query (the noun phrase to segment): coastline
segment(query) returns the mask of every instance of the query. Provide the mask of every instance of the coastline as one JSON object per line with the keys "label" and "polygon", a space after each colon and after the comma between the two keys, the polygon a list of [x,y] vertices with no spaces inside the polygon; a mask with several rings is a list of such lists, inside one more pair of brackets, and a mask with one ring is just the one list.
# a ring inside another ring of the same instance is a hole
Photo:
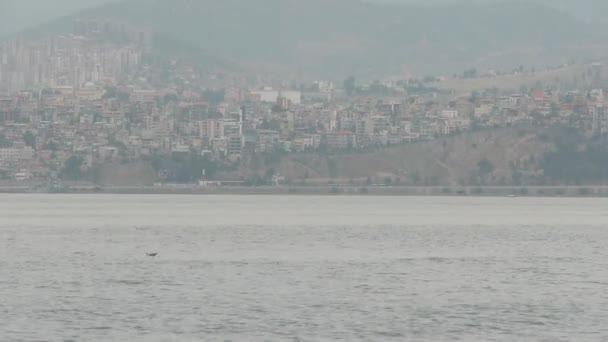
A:
{"label": "coastline", "polygon": [[255,195],[328,196],[445,196],[468,197],[608,197],[608,186],[603,185],[597,186],[483,186],[466,187],[456,186],[452,187],[446,186],[419,187],[411,186],[339,186],[335,185],[321,186],[271,186],[249,187],[240,186],[202,187],[193,185],[165,186],[138,186],[104,187],[93,185],[79,185],[51,189],[43,187],[21,186],[0,186],[0,194],[52,193],[59,194],[112,194],[173,195]]}

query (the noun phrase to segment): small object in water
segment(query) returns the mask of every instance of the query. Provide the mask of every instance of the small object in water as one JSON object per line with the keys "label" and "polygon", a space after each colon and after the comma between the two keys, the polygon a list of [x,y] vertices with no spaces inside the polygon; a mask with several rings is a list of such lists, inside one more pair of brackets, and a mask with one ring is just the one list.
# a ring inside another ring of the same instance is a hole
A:
{"label": "small object in water", "polygon": [[157,253],[146,253],[147,256],[151,257],[155,257],[159,254]]}

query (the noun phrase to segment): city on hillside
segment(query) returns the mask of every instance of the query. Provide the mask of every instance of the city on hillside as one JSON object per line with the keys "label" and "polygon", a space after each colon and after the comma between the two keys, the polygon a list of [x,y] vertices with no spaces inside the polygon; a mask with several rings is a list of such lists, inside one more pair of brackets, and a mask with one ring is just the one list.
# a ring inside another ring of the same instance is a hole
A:
{"label": "city on hillside", "polygon": [[[155,183],[222,184],[214,175],[220,170],[233,168],[243,160],[263,156],[267,159],[286,154],[311,153],[348,153],[436,139],[472,131],[519,125],[549,126],[555,124],[576,128],[590,137],[608,134],[608,98],[601,80],[603,64],[589,65],[579,77],[589,80],[586,86],[566,88],[541,84],[519,87],[510,91],[493,88],[463,93],[446,90],[440,86],[446,77],[398,78],[368,82],[351,77],[340,81],[321,80],[310,82],[279,81],[232,72],[204,69],[175,56],[158,55],[149,48],[151,33],[100,21],[75,21],[73,34],[54,36],[40,40],[9,39],[0,44],[0,178],[5,181],[20,182],[87,181],[100,165],[134,163],[144,160],[153,165],[158,177]],[[463,80],[501,77],[501,72],[471,70],[453,77]],[[176,170],[162,166],[177,160],[189,160],[197,165],[193,170]],[[272,174],[265,183],[276,184],[286,180],[279,174]],[[527,73],[523,67],[509,73]]]}

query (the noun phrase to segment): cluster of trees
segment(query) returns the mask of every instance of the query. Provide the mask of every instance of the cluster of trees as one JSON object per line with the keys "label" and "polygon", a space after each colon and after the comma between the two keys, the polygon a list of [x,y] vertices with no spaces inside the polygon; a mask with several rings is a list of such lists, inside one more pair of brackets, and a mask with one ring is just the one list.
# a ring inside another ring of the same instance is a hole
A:
{"label": "cluster of trees", "polygon": [[488,180],[488,179],[493,173],[495,169],[495,166],[486,158],[485,158],[480,161],[479,161],[477,165],[478,167],[478,175],[481,180],[482,184],[485,184]]}
{"label": "cluster of trees", "polygon": [[208,158],[192,153],[174,153],[170,155],[155,155],[150,158],[151,165],[164,181],[183,184],[194,183],[203,178],[203,169],[206,177],[213,177],[217,172],[219,168],[218,163]]}
{"label": "cluster of trees", "polygon": [[26,145],[27,146],[28,146],[35,149],[36,145],[36,138],[34,134],[30,131],[26,131],[23,136],[23,139]]}
{"label": "cluster of trees", "polygon": [[[343,81],[343,88],[348,96],[358,95],[373,96],[393,96],[399,93],[394,89],[386,86],[379,81],[375,81],[365,88],[357,86],[356,79],[352,76]],[[405,82],[401,82],[397,84],[398,86],[412,95],[421,95],[433,93],[442,93],[444,91],[432,86],[426,85],[430,82],[433,82],[437,79],[430,77],[420,80],[413,80]]]}
{"label": "cluster of trees", "polygon": [[[36,147],[36,138],[34,134],[30,131],[26,131],[23,136],[23,140],[27,146],[34,148]],[[1,133],[0,134],[0,148],[9,148],[14,146],[13,142],[7,138],[5,134]]]}
{"label": "cluster of trees", "polygon": [[130,99],[130,94],[125,92],[120,91],[117,87],[107,87],[103,96],[104,99],[117,99],[121,102],[124,103],[128,103]]}
{"label": "cluster of trees", "polygon": [[225,91],[222,89],[215,90],[213,89],[207,89],[203,91],[201,95],[202,99],[212,104],[218,104],[224,101],[225,95]]}
{"label": "cluster of trees", "polygon": [[1,133],[0,134],[0,148],[9,148],[13,146],[13,142],[6,138],[5,134]]}
{"label": "cluster of trees", "polygon": [[548,177],[555,183],[570,185],[591,184],[602,184],[608,182],[608,141],[600,140],[588,143],[583,148],[578,144],[558,144],[557,150],[545,154],[540,166],[544,171],[545,176]]}
{"label": "cluster of trees", "polygon": [[411,95],[422,95],[435,93],[440,94],[445,92],[446,91],[431,86],[427,86],[423,83],[411,83],[405,86],[405,90]]}
{"label": "cluster of trees", "polygon": [[477,77],[478,73],[476,68],[472,68],[468,70],[467,70],[464,72],[462,78],[466,79],[475,78]]}
{"label": "cluster of trees", "polygon": [[84,164],[84,159],[79,156],[72,156],[64,162],[63,168],[60,174],[61,178],[65,180],[75,181],[80,180],[84,178],[85,174],[82,169],[82,167]]}
{"label": "cluster of trees", "polygon": [[[207,177],[213,177],[217,172],[219,168],[217,164],[209,158],[191,153],[174,153],[170,155],[153,155],[149,160],[154,169],[164,181],[168,182],[184,184],[195,183],[203,177],[203,169]],[[89,170],[84,170],[85,160],[79,156],[72,156],[64,162],[59,173],[61,179],[70,181],[87,180],[94,179],[96,170],[95,166]]]}
{"label": "cluster of trees", "polygon": [[351,96],[355,94],[357,90],[356,81],[355,77],[351,76],[345,80],[343,86],[348,96]]}
{"label": "cluster of trees", "polygon": [[269,168],[265,173],[264,175],[254,175],[244,179],[243,181],[244,181],[243,185],[246,186],[265,186],[272,185],[274,184],[273,179],[276,173],[275,169],[271,168]]}

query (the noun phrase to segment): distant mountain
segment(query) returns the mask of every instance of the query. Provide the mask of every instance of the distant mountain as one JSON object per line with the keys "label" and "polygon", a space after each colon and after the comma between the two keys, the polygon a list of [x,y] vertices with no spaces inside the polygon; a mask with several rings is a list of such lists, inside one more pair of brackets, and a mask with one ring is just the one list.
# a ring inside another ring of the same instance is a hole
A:
{"label": "distant mountain", "polygon": [[14,33],[20,30],[30,28],[33,26],[40,25],[61,16],[72,14],[77,11],[106,4],[110,2],[120,0],[0,0],[0,37]]}
{"label": "distant mountain", "polygon": [[538,2],[570,14],[580,19],[596,25],[600,26],[604,29],[608,28],[608,22],[605,18],[608,13],[608,1],[604,0],[534,0]]}
{"label": "distant mountain", "polygon": [[[518,0],[523,3],[544,5],[564,12],[574,16],[578,19],[604,26],[608,26],[608,22],[604,20],[606,13],[608,13],[608,1],[604,0]],[[380,4],[420,5],[431,6],[457,5],[476,4],[489,4],[504,3],[512,0],[364,0],[371,3]]]}
{"label": "distant mountain", "polygon": [[[441,6],[383,5],[353,0],[129,0],[81,12],[80,17],[111,18],[150,28],[166,36],[249,65],[270,65],[285,66],[297,72],[342,77],[349,74],[364,75],[398,71],[417,74],[460,71],[473,66],[491,68],[534,64],[538,65],[563,62],[568,59],[595,56],[603,53],[604,35],[591,25],[572,16],[545,6],[520,2],[502,2],[494,4],[445,5]],[[69,19],[62,19],[57,25],[67,28]]]}

